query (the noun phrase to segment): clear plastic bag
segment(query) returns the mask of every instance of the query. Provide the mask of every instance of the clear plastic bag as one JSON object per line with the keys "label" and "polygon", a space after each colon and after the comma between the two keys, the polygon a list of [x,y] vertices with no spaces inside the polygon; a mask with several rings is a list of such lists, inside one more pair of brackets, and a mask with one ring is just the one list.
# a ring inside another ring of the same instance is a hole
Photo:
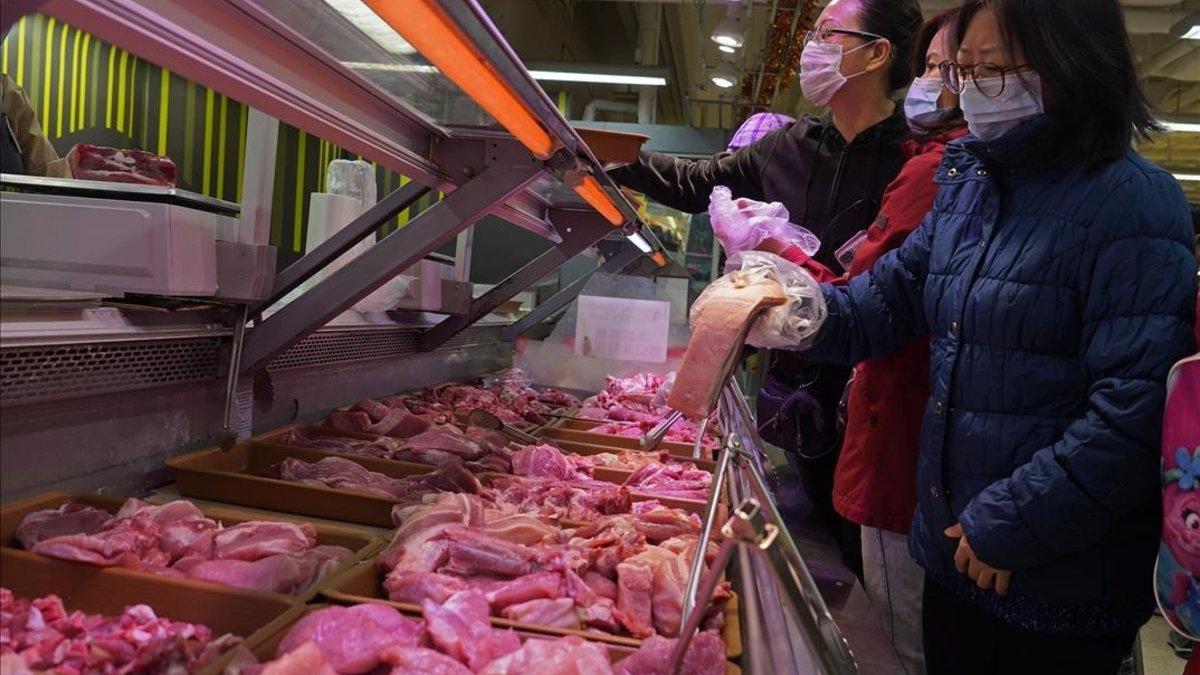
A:
{"label": "clear plastic bag", "polygon": [[808,272],[798,265],[773,254],[756,251],[738,253],[733,262],[737,267],[736,271],[719,278],[707,287],[693,305],[689,321],[694,325],[707,300],[720,289],[735,286],[741,287],[767,280],[776,281],[788,297],[786,304],[771,308],[762,313],[750,329],[746,342],[754,347],[800,349],[808,346],[826,318],[827,308],[819,285]]}
{"label": "clear plastic bag", "polygon": [[767,238],[773,238],[788,244],[795,244],[808,255],[813,257],[820,248],[820,240],[811,231],[790,222],[788,209],[779,202],[766,203],[743,198],[733,199],[730,189],[724,186],[715,186],[710,195],[709,211],[715,236],[730,255],[753,250]]}

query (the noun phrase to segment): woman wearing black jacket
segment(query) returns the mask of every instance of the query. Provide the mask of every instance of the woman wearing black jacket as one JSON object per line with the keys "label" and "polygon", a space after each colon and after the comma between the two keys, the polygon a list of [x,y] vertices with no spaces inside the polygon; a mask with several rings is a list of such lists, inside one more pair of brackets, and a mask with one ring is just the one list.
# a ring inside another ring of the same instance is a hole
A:
{"label": "woman wearing black jacket", "polygon": [[[806,98],[830,111],[821,117],[807,116],[745,148],[699,161],[682,160],[658,153],[643,153],[635,164],[610,172],[618,182],[673,208],[692,213],[706,210],[713,186],[729,186],[734,196],[785,204],[793,222],[814,232],[823,242],[814,259],[837,271],[844,271],[834,254],[875,220],[883,192],[907,160],[900,147],[911,136],[901,106],[896,105],[893,94],[911,81],[907,57],[923,18],[917,0],[833,0],[823,11],[806,38],[800,80]],[[857,529],[837,516],[831,505],[832,475],[841,442],[836,423],[836,411],[849,371],[840,367],[801,361],[791,352],[774,352],[758,400],[760,426],[766,439],[784,447],[800,476],[808,497],[841,546],[850,567],[861,570]]]}

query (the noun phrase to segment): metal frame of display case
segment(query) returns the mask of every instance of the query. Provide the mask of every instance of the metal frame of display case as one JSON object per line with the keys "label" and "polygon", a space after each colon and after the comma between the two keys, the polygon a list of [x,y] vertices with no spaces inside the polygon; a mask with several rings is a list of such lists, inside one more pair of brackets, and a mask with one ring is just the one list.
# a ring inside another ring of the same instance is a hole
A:
{"label": "metal frame of display case", "polygon": [[[421,341],[424,349],[433,349],[541,277],[606,236],[641,234],[656,250],[661,248],[595,157],[533,79],[476,0],[404,0],[375,7],[402,33],[408,21],[424,15],[461,40],[461,59],[480,59],[494,86],[514,95],[516,108],[549,137],[548,151],[514,141],[510,134],[494,130],[443,125],[364,78],[268,10],[272,0],[47,0],[20,6],[57,17],[119,47],[406,176],[418,184],[447,193],[446,197],[272,314],[263,317],[264,304],[254,309],[260,318],[247,333],[240,366],[243,373],[257,371],[296,342],[490,213],[554,241],[555,246],[511,275],[461,313],[444,319]],[[337,241],[314,250],[281,274],[271,299],[279,299],[419,197],[420,188],[404,186],[355,221]],[[584,201],[556,198],[554,185],[574,190]],[[534,181],[549,182],[551,194],[535,189]]]}

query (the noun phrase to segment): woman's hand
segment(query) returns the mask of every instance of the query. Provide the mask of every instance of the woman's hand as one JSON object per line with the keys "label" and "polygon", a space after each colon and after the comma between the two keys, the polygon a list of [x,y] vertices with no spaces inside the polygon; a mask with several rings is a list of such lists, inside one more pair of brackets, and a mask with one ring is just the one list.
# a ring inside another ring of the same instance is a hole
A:
{"label": "woman's hand", "polygon": [[977,585],[981,589],[985,590],[994,589],[998,596],[1006,596],[1010,586],[1012,571],[994,568],[980,560],[971,547],[963,531],[961,524],[957,523],[944,531],[945,536],[958,539],[958,547],[954,557],[957,570],[968,575]]}

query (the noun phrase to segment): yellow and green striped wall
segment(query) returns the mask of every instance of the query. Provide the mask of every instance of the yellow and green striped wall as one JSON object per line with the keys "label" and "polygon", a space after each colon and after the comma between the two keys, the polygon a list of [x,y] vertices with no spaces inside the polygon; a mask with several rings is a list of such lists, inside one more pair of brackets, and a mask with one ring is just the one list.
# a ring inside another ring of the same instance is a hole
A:
{"label": "yellow and green striped wall", "polygon": [[[19,19],[0,45],[0,66],[25,92],[49,140],[62,156],[77,142],[142,149],[171,157],[177,164],[180,187],[230,201],[240,201],[248,107],[143,60],[53,18],[35,14]],[[281,269],[303,255],[310,192],[323,190],[326,168],[332,159],[357,157],[324,140],[281,123],[272,216],[271,243],[279,247],[279,264]],[[380,236],[398,229],[441,196],[434,192],[381,228]],[[407,182],[406,176],[377,167],[377,187],[381,196]]]}

